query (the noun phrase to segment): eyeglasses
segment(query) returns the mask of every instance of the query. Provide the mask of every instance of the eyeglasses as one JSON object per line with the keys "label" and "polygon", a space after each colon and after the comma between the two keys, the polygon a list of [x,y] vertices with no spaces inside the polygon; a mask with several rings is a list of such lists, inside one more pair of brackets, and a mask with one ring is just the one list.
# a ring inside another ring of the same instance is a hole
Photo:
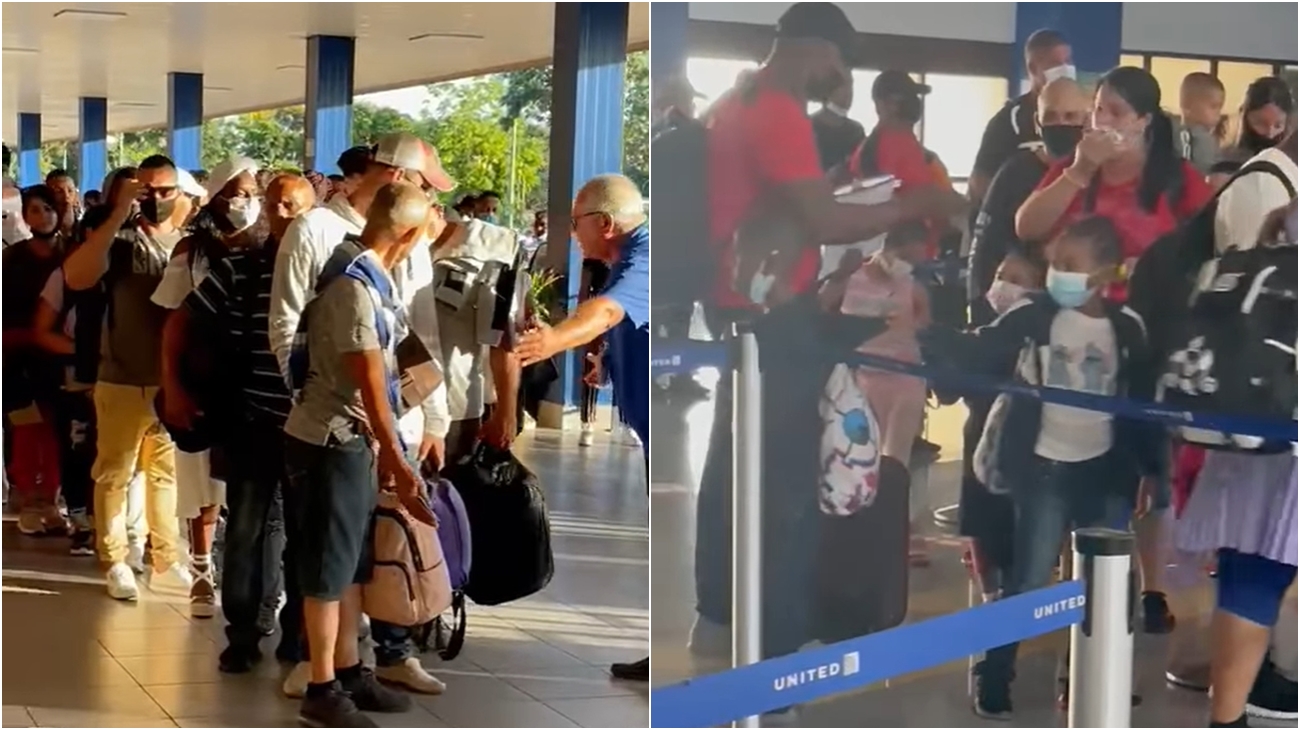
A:
{"label": "eyeglasses", "polygon": [[571,230],[576,231],[580,220],[586,217],[597,215],[605,215],[605,213],[598,211],[589,211],[589,212],[578,214],[572,217],[571,222]]}

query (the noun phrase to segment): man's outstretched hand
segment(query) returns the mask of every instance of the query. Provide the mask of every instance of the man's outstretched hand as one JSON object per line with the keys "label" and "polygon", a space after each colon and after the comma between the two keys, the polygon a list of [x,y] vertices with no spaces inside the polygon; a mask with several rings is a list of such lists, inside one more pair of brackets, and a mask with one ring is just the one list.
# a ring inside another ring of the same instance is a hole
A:
{"label": "man's outstretched hand", "polygon": [[560,351],[558,339],[550,325],[541,324],[523,334],[514,349],[515,356],[519,358],[521,366],[525,367],[549,359]]}

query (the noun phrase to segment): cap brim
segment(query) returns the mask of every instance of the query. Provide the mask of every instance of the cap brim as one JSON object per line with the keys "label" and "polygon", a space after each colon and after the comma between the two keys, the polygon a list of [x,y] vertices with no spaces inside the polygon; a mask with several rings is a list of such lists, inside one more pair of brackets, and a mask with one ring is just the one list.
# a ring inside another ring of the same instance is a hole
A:
{"label": "cap brim", "polygon": [[427,184],[438,193],[447,193],[453,191],[457,186],[456,181],[449,176],[438,166],[431,165],[420,173]]}

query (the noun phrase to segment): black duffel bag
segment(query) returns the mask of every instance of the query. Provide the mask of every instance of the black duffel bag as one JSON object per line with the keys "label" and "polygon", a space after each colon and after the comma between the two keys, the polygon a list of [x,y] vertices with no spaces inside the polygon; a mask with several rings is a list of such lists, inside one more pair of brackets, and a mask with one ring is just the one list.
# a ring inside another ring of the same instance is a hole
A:
{"label": "black duffel bag", "polygon": [[443,470],[443,476],[456,486],[466,507],[472,538],[473,560],[465,594],[478,605],[498,605],[529,596],[543,589],[555,574],[549,523],[544,496],[536,476],[507,450],[501,450],[480,442],[471,452]]}

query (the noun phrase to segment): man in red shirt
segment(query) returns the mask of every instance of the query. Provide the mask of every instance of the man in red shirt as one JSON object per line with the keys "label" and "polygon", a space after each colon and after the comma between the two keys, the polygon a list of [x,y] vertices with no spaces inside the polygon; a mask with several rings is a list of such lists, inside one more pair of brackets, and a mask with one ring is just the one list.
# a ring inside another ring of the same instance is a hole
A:
{"label": "man in red shirt", "polygon": [[[745,77],[710,109],[704,121],[708,129],[707,187],[710,238],[720,258],[709,325],[717,335],[727,320],[756,319],[767,308],[775,309],[815,285],[823,246],[850,244],[870,239],[907,220],[961,213],[966,201],[954,193],[941,194],[933,185],[881,205],[867,206],[838,203],[821,165],[807,103],[827,100],[849,75],[846,66],[859,39],[847,17],[836,4],[807,2],[794,4],[779,19],[771,53],[761,68]],[[815,442],[809,459],[791,461],[814,464],[790,479],[770,472],[764,476],[765,511],[792,515],[779,534],[766,534],[764,540],[792,548],[768,552],[765,618],[764,655],[775,656],[795,651],[808,640],[806,576],[813,572],[807,519],[816,513],[817,478]],[[723,650],[728,640],[721,626],[730,621],[730,521],[731,411],[729,377],[725,374],[716,391],[715,419],[699,493],[696,552],[696,588],[701,619],[691,637],[696,651]],[[776,257],[793,265],[769,273],[777,277],[765,293],[753,285],[759,277],[737,281],[738,255],[766,257],[775,247]],[[815,369],[818,342],[806,342],[815,322],[787,323],[792,338],[769,333],[760,348],[779,340]],[[767,221],[790,235],[763,238],[764,247],[739,250],[736,241],[741,229],[763,231]],[[801,448],[782,441],[784,435],[764,426],[765,464],[776,451]],[[806,405],[816,417],[816,393]]]}

